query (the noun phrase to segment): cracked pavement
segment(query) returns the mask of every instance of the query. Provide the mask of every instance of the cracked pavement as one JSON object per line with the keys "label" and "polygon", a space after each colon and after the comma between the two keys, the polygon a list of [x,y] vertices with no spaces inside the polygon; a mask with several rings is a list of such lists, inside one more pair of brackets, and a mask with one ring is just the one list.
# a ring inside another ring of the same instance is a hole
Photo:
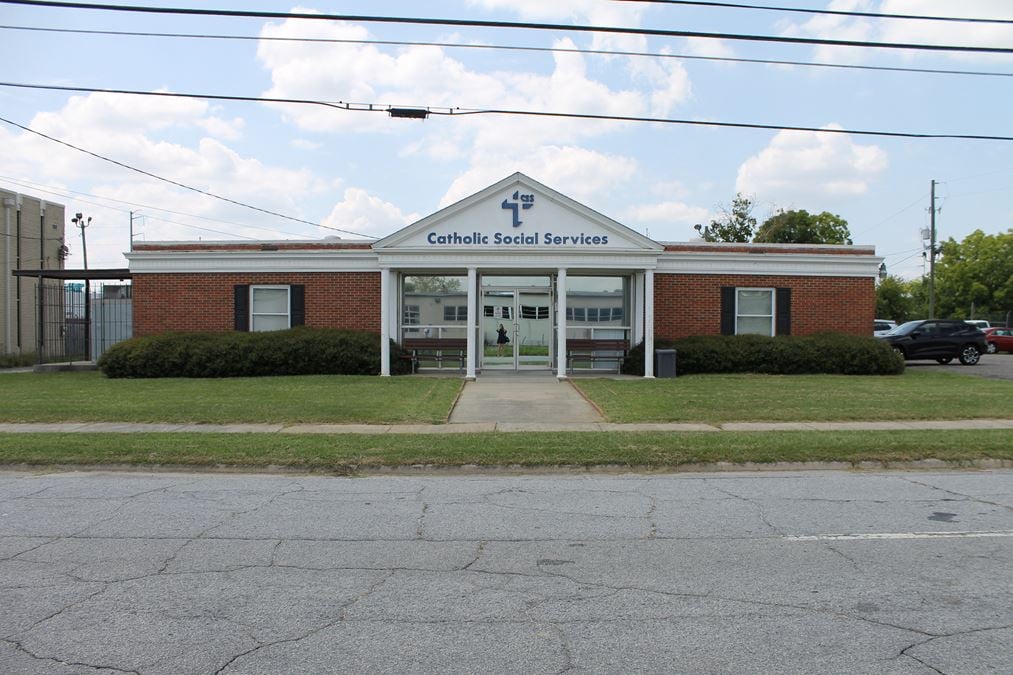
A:
{"label": "cracked pavement", "polygon": [[842,472],[586,475],[377,476],[364,478],[252,475],[0,472],[0,673],[182,673],[477,672],[678,672],[1005,673],[1013,671],[1013,470],[955,472]]}

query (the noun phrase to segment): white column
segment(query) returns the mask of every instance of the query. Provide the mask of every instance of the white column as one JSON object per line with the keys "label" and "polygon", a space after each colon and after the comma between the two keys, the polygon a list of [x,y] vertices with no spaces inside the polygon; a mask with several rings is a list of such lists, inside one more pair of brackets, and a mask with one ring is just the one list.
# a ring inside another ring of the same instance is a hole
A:
{"label": "white column", "polygon": [[476,330],[477,318],[477,272],[475,267],[468,267],[467,274],[468,293],[467,298],[467,347],[466,380],[476,380],[477,348]]}
{"label": "white column", "polygon": [[632,328],[633,332],[631,342],[631,347],[636,345],[642,342],[644,338],[643,328],[644,324],[643,300],[644,296],[644,274],[642,270],[634,274],[633,280],[632,303],[633,323]]}
{"label": "white column", "polygon": [[567,378],[566,369],[566,318],[567,272],[566,268],[559,268],[557,272],[557,282],[556,286],[557,298],[557,325],[558,327],[556,339],[557,355],[557,378],[562,380]]}
{"label": "white column", "polygon": [[645,271],[644,296],[644,316],[645,378],[654,379],[654,270],[649,269]]}
{"label": "white column", "polygon": [[391,312],[390,303],[391,299],[390,284],[391,273],[389,268],[383,267],[380,271],[380,287],[381,361],[380,375],[384,377],[390,377],[390,318]]}

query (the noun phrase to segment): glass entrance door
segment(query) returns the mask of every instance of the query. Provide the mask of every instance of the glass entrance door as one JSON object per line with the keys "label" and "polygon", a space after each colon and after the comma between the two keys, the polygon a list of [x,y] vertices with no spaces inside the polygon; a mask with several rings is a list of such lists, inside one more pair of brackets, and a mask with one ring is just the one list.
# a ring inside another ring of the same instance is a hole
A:
{"label": "glass entrance door", "polygon": [[[479,311],[480,316],[481,368],[494,370],[551,369],[554,339],[552,290],[547,277],[498,277],[483,279]],[[489,282],[512,281],[513,287],[493,286]]]}

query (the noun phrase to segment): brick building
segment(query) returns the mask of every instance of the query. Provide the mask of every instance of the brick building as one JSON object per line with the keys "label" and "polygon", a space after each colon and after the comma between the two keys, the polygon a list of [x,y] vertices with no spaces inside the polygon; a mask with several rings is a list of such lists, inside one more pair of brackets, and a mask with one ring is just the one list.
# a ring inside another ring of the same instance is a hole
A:
{"label": "brick building", "polygon": [[[658,243],[519,173],[376,242],[331,239],[311,242],[146,242],[127,254],[133,278],[135,335],[175,330],[273,330],[297,325],[365,329],[400,342],[425,339],[461,345],[467,377],[492,369],[555,369],[561,378],[567,373],[566,344],[578,340],[620,340],[652,350],[655,339],[714,334],[805,335],[828,330],[869,336],[874,318],[876,279],[881,261],[872,247],[774,244]],[[609,365],[607,359],[588,365]]]}

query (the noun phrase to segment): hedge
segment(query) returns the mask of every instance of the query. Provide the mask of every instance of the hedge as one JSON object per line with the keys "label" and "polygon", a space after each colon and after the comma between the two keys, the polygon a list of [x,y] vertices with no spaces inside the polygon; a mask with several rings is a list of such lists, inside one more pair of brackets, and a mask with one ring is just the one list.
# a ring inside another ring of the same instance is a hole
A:
{"label": "hedge", "polygon": [[[698,336],[672,340],[655,340],[655,349],[676,349],[677,374],[718,373],[815,374],[894,375],[904,373],[904,360],[887,344],[874,338],[836,333],[821,333],[810,336],[784,336],[770,337],[751,335],[729,336]],[[642,342],[633,349],[623,364],[622,373],[642,376],[644,372],[644,346]]]}
{"label": "hedge", "polygon": [[[98,364],[107,377],[115,378],[202,377],[200,378],[325,374],[378,374],[380,363],[380,336],[372,332],[299,327],[287,330],[267,332],[180,332],[138,337],[115,344],[100,358]],[[399,346],[391,341],[391,372],[395,375],[410,372],[410,366]]]}

